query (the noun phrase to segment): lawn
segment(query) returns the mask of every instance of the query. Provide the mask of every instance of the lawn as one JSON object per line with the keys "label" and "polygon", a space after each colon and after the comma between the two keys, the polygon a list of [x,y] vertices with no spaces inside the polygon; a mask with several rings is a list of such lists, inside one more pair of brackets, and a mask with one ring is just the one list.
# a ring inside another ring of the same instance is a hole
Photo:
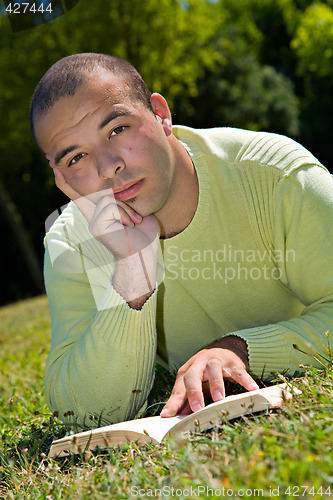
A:
{"label": "lawn", "polygon": [[[171,439],[159,446],[148,445],[140,447],[130,444],[104,452],[53,460],[46,458],[52,438],[64,436],[65,427],[51,415],[44,401],[42,375],[51,339],[50,317],[46,298],[43,296],[0,308],[0,345],[2,354],[0,364],[0,395],[1,405],[0,428],[0,499],[60,499],[195,498],[309,498],[314,499],[333,498],[333,378],[332,363],[328,361],[322,371],[311,369],[291,383],[303,392],[280,409],[265,414],[223,423],[220,429],[175,441]],[[157,390],[151,401],[165,397],[165,388],[170,388],[171,382],[163,372],[159,372]]]}

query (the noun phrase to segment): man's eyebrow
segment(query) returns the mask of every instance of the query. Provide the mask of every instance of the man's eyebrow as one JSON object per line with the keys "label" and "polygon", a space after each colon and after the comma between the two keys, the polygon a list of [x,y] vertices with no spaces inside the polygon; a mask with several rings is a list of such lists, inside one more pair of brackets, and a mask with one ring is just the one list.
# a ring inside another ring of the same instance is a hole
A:
{"label": "man's eyebrow", "polygon": [[120,116],[128,116],[131,114],[130,112],[123,109],[117,109],[119,110],[114,110],[109,113],[103,120],[99,125],[98,128],[100,130],[102,129],[109,123],[113,120]]}
{"label": "man's eyebrow", "polygon": [[55,157],[55,164],[58,165],[63,157],[65,156],[79,147],[80,146],[72,145],[74,146],[70,146],[59,152]]}

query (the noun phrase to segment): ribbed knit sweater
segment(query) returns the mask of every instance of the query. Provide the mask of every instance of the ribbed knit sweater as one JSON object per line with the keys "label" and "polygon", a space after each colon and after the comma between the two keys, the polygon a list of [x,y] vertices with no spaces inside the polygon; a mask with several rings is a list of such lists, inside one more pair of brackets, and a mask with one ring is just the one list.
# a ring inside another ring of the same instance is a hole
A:
{"label": "ribbed knit sweater", "polygon": [[132,418],[144,404],[153,385],[155,360],[175,371],[200,349],[215,340],[229,334],[243,338],[247,343],[251,373],[257,377],[268,378],[278,371],[293,374],[300,369],[298,364],[316,364],[313,358],[300,352],[295,346],[308,353],[325,353],[328,331],[333,341],[333,179],[326,169],[305,149],[297,143],[283,136],[227,128],[200,130],[174,126],[174,133],[190,153],[199,179],[199,203],[193,220],[183,232],[167,240],[160,240],[164,261],[164,278],[140,311],[131,309],[111,285],[114,263],[111,253],[89,234],[87,222],[72,201],[68,205],[46,235],[45,280],[52,318],[52,345],[44,375],[47,404],[63,419],[66,412],[71,411],[79,422],[90,426]]}

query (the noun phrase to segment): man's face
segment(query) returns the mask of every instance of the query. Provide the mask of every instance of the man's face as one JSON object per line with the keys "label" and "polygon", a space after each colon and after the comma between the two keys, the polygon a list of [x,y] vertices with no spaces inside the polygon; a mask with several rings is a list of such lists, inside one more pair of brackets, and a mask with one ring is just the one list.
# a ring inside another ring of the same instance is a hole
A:
{"label": "man's face", "polygon": [[[174,162],[169,140],[170,128],[163,123],[163,118],[157,117],[142,103],[128,96],[128,87],[125,80],[119,80],[111,73],[100,70],[99,74],[78,89],[74,96],[59,99],[48,112],[35,118],[35,129],[37,140],[53,168],[59,169],[63,174],[68,184],[78,193],[83,196],[90,194],[112,189],[116,199],[129,205],[142,216],[158,212],[167,202],[170,196],[174,175]],[[98,199],[98,193],[91,198]]]}

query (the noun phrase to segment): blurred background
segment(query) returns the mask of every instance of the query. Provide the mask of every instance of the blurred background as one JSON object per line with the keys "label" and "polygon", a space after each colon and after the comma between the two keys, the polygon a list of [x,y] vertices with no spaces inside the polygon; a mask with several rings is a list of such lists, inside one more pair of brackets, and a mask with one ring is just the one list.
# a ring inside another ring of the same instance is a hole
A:
{"label": "blurred background", "polygon": [[174,123],[198,127],[228,126],[282,133],[295,139],[306,147],[332,172],[331,146],[333,127],[333,0],[320,1],[302,0],[190,0],[57,0],[62,10],[48,15],[47,22],[33,14],[29,22],[10,13],[9,2],[3,2],[0,11],[0,219],[1,243],[0,274],[1,278],[0,305],[42,293],[43,238],[47,216],[68,201],[55,187],[51,169],[31,139],[29,125],[29,108],[31,96],[38,82],[48,68],[60,58],[78,52],[102,52],[126,58],[139,70],[151,91],[162,93],[169,102]]}

